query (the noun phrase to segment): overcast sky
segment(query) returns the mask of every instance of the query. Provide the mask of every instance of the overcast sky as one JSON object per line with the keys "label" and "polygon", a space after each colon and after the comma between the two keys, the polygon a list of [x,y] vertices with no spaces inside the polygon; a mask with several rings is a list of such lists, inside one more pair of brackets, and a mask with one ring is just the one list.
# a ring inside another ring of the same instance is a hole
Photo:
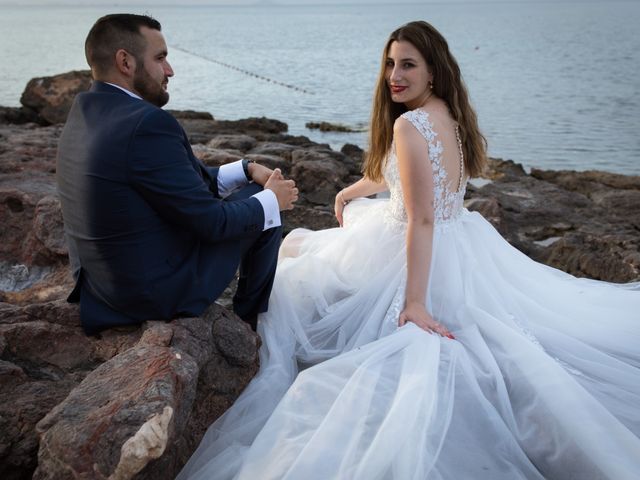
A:
{"label": "overcast sky", "polygon": [[[128,0],[19,0],[0,0],[0,5],[76,5],[74,6],[87,5],[124,6],[155,5],[243,5],[268,4],[280,4],[284,5],[297,4],[316,4],[337,3],[360,4],[383,3],[395,3],[389,0],[349,0],[345,2],[344,0]],[[425,3],[424,0],[406,0],[401,3]]]}
{"label": "overcast sky", "polygon": [[[452,3],[524,3],[551,2],[558,0],[402,0],[395,2],[391,0],[0,0],[0,5],[36,6],[38,5],[55,6],[59,5],[72,6],[93,5],[131,7],[151,5],[157,6],[176,5],[254,5],[258,4],[269,5],[311,5],[334,4],[386,4],[395,5],[399,4]],[[608,0],[559,0],[561,2],[572,3],[598,3],[604,2]],[[618,1],[636,3],[640,0],[618,0]]]}
{"label": "overcast sky", "polygon": [[[0,4],[9,5],[74,5],[78,6],[83,5],[127,6],[150,5],[236,5],[243,4],[247,5],[260,4],[312,4],[335,3],[391,3],[390,0],[350,0],[346,2],[343,0],[243,0],[133,0],[129,1],[125,0],[0,0]],[[424,3],[414,0],[409,0],[402,3]]]}
{"label": "overcast sky", "polygon": [[[94,5],[117,6],[160,5],[237,5],[270,4],[293,5],[298,4],[303,5],[314,4],[318,5],[330,3],[335,4],[386,4],[409,3],[440,3],[445,0],[403,0],[400,2],[394,2],[390,0],[270,0],[129,0],[21,0],[0,0],[0,5]],[[531,2],[540,1],[538,0],[493,0],[498,2],[514,3]],[[475,2],[492,1],[490,0],[446,0],[449,2],[455,1],[462,2]],[[584,1],[600,1],[598,0],[581,0]]]}
{"label": "overcast sky", "polygon": [[[88,5],[121,6],[157,5],[244,5],[267,4],[281,4],[285,5],[294,4],[313,4],[336,3],[345,3],[344,0],[182,0],[134,0],[130,1],[124,0],[86,0],[82,1],[78,0],[0,0],[0,5],[75,5],[73,6]],[[390,0],[349,0],[347,3],[363,4],[368,3],[390,3]],[[402,3],[425,3],[418,0],[409,0]]]}

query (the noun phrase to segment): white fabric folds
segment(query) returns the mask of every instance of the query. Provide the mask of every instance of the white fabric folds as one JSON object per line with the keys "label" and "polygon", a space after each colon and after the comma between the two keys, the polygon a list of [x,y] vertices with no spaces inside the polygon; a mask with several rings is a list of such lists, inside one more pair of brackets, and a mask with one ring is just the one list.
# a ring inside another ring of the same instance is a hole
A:
{"label": "white fabric folds", "polygon": [[640,478],[640,283],[620,285],[577,278],[533,261],[507,243],[483,217],[463,209],[464,186],[453,192],[442,164],[443,148],[426,112],[419,109],[401,115],[423,135],[434,177],[434,235],[427,301],[428,311],[454,334],[455,340],[429,334],[412,324],[396,327],[405,298],[406,270],[406,213],[394,149],[390,153],[385,170],[390,199],[352,201],[345,211],[345,227],[321,231],[295,230],[283,242],[268,313],[259,320],[261,370],[229,411],[213,424],[178,480],[240,480],[506,480],[529,479],[582,480],[636,480]]}
{"label": "white fabric folds", "polygon": [[637,479],[640,475],[640,284],[617,285],[576,278],[534,262],[508,244],[481,215],[464,210],[457,219],[435,228],[428,308],[457,337],[453,340],[428,334],[412,324],[397,329],[396,321],[403,301],[406,270],[405,232],[400,223],[384,221],[388,200],[362,200],[349,204],[345,228],[314,232],[296,230],[285,240],[268,313],[260,317],[259,332],[262,337],[261,370],[235,404],[212,426],[179,479],[522,479]]}

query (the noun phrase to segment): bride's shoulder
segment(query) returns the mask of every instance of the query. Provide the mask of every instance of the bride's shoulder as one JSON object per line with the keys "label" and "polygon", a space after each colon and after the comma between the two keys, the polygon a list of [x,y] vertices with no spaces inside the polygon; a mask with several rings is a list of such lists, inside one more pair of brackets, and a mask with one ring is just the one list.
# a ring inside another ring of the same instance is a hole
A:
{"label": "bride's shoulder", "polygon": [[431,122],[429,118],[429,113],[419,108],[405,112],[399,116],[394,123],[394,138],[403,138],[408,140],[411,139],[421,137],[429,141],[433,135],[433,130]]}
{"label": "bride's shoulder", "polygon": [[405,112],[396,119],[393,126],[394,139],[399,136],[403,136],[410,135],[416,132],[416,130],[419,130],[419,124],[413,116],[407,114],[411,112]]}
{"label": "bride's shoulder", "polygon": [[429,120],[430,113],[422,108],[418,107],[417,109],[409,110],[401,114],[399,118],[402,118],[413,123],[416,121],[424,122]]}

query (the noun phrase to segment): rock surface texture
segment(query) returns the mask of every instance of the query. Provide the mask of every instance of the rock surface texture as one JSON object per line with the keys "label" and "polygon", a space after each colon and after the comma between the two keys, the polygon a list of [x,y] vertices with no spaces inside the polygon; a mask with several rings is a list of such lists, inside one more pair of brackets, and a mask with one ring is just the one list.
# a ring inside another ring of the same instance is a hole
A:
{"label": "rock surface texture", "polygon": [[534,259],[577,276],[622,283],[640,280],[640,177],[621,175],[597,171],[547,171],[534,169],[527,175],[521,166],[510,161],[492,160],[488,175],[494,181],[479,188],[469,185],[467,207],[480,212],[516,247]]}
{"label": "rock surface texture", "polygon": [[[57,140],[73,95],[89,86],[86,71],[30,81],[19,109],[0,108],[0,358],[0,479],[171,479],[189,457],[209,424],[229,407],[258,369],[259,337],[223,306],[214,304],[202,317],[178,319],[170,322],[149,321],[139,327],[104,331],[99,337],[85,337],[80,327],[78,309],[64,301],[72,286],[60,208],[55,189],[55,159]],[[484,180],[468,185],[467,207],[483,214],[517,248],[537,260],[576,275],[616,282],[640,281],[640,178],[599,172],[561,172],[534,170],[529,174],[512,161],[492,160]],[[202,112],[173,112],[187,131],[195,153],[208,165],[221,165],[246,156],[295,178],[302,193],[296,208],[283,216],[287,231],[299,227],[318,229],[337,227],[332,208],[335,193],[358,178],[363,151],[355,145],[345,145],[340,153],[301,136],[288,136],[286,124],[266,117],[224,122]],[[229,292],[219,302],[229,305]]]}

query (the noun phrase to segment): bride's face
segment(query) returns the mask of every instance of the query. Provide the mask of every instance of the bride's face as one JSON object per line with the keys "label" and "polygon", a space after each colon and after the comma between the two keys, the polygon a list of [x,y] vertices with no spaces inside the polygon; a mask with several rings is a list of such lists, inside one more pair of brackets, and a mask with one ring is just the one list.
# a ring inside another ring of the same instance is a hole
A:
{"label": "bride's face", "polygon": [[388,50],[386,61],[385,77],[393,101],[397,103],[403,103],[410,109],[419,108],[429,96],[431,90],[429,85],[433,78],[425,60],[417,49],[409,41],[392,41]]}

